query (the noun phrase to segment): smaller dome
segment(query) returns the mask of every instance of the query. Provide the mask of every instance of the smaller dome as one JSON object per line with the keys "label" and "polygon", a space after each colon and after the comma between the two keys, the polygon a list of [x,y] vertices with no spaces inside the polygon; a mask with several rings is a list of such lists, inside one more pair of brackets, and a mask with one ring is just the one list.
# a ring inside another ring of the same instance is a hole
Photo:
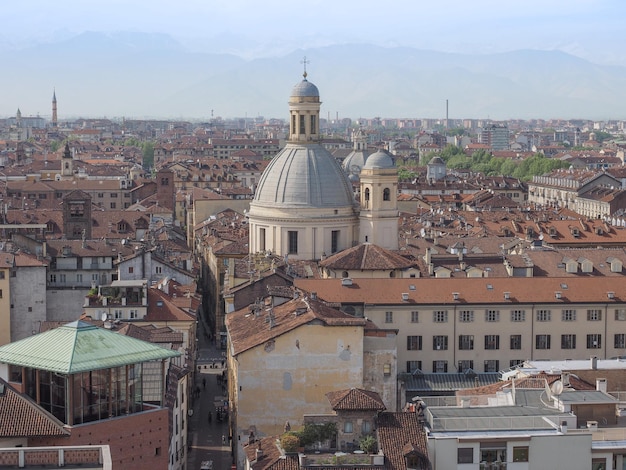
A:
{"label": "smaller dome", "polygon": [[291,93],[292,97],[319,97],[319,91],[317,87],[305,78],[299,83],[295,85]]}
{"label": "smaller dome", "polygon": [[379,150],[368,157],[363,168],[366,169],[381,169],[394,168],[395,166],[393,160],[390,155],[382,150]]}

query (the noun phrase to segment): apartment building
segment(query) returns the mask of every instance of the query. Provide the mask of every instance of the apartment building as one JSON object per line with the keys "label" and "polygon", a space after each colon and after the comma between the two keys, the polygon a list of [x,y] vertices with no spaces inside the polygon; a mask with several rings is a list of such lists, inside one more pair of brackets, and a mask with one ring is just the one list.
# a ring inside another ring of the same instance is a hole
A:
{"label": "apartment building", "polygon": [[496,372],[516,365],[528,359],[583,359],[592,355],[602,358],[618,357],[626,354],[626,288],[621,277],[603,277],[581,276],[564,278],[483,278],[355,279],[348,282],[344,279],[297,279],[294,283],[297,288],[316,293],[320,299],[341,305],[341,309],[367,318],[381,328],[398,328],[398,370],[412,373],[418,370],[426,372],[454,372],[472,369],[478,372]]}

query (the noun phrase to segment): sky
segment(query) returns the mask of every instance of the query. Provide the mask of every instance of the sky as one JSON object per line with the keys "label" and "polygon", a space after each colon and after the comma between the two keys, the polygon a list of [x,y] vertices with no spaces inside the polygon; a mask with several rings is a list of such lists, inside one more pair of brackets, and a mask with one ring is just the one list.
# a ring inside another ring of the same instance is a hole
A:
{"label": "sky", "polygon": [[[123,0],[22,0],[2,3],[2,29],[0,33],[0,47],[18,47],[40,41],[60,39],[85,31],[120,31],[157,32],[170,34],[188,48],[211,52],[221,52],[217,48],[228,48],[244,57],[282,55],[294,49],[341,43],[364,42],[387,46],[407,46],[450,52],[490,53],[521,49],[559,49],[602,64],[626,65],[626,0],[526,0],[520,3],[501,0],[439,0],[431,2],[420,0],[392,0],[385,2],[377,0],[309,0],[305,2],[278,0]],[[217,44],[210,39],[224,34],[233,35],[232,44]]]}

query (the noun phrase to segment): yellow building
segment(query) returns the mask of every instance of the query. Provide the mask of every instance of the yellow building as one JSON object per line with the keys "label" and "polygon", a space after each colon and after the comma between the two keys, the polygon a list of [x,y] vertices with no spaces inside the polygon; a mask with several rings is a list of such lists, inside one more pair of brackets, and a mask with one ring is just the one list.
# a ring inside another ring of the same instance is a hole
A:
{"label": "yellow building", "polygon": [[323,413],[327,408],[327,393],[338,389],[363,388],[378,392],[383,399],[392,402],[387,406],[394,409],[396,397],[395,331],[379,330],[364,318],[353,317],[328,306],[314,298],[299,297],[275,306],[271,301],[227,314],[226,321],[229,342],[228,357],[230,420],[238,459],[244,457],[241,447],[246,443],[251,432],[257,437],[281,434],[287,421],[295,431],[302,423],[303,415]]}

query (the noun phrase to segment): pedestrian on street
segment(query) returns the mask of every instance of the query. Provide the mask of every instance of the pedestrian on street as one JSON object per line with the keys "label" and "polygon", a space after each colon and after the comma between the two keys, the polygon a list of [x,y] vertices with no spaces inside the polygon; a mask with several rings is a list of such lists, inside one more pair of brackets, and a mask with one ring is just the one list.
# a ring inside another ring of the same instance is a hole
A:
{"label": "pedestrian on street", "polygon": [[212,421],[212,413],[210,410],[208,413],[208,423],[211,423]]}
{"label": "pedestrian on street", "polygon": [[206,378],[204,378],[202,379],[203,389],[206,389]]}
{"label": "pedestrian on street", "polygon": [[226,443],[226,438],[224,434],[222,436],[222,444],[225,445]]}

